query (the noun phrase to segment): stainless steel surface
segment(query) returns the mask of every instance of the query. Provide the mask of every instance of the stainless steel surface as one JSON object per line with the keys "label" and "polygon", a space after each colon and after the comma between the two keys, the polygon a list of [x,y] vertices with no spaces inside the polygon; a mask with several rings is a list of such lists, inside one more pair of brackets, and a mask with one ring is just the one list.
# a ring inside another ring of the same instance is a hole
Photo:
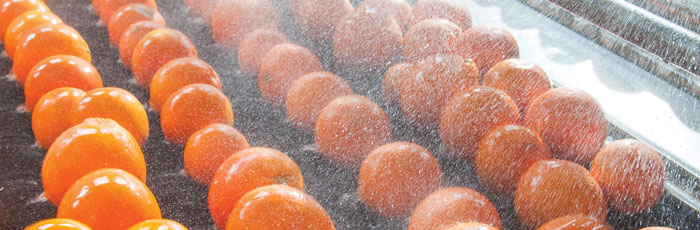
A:
{"label": "stainless steel surface", "polygon": [[665,18],[673,22],[697,33],[700,33],[700,0],[625,0]]}
{"label": "stainless steel surface", "polygon": [[689,28],[682,26],[624,0],[549,0],[549,2],[555,3],[602,28],[611,32],[634,44],[652,52],[660,57],[665,61],[679,66],[695,74],[700,74],[700,36],[694,31]]}
{"label": "stainless steel surface", "polygon": [[700,98],[700,37],[697,33],[625,1],[621,0],[587,0],[583,1],[561,0],[520,0],[524,3],[572,29],[623,57],[649,72],[663,78]]}

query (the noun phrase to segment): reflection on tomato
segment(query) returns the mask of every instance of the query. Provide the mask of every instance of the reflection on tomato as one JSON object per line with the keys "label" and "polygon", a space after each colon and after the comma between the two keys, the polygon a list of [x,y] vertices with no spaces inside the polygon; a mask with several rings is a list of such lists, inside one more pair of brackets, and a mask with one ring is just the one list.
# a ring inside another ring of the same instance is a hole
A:
{"label": "reflection on tomato", "polygon": [[90,227],[78,221],[70,219],[58,218],[53,219],[49,219],[40,221],[33,224],[23,230],[92,230]]}
{"label": "reflection on tomato", "polygon": [[135,224],[145,220],[162,218],[160,208],[153,194],[139,178],[123,170],[110,168],[106,168],[95,171],[84,176],[74,183],[66,193],[58,208],[57,217],[62,218],[69,218],[81,221],[99,230],[123,230]]}
{"label": "reflection on tomato", "polygon": [[47,152],[42,165],[42,183],[45,195],[52,203],[59,204],[64,194],[73,183],[83,176],[97,169],[108,167],[121,169],[131,173],[146,181],[146,169],[145,160],[138,143],[130,133],[111,119],[89,118],[82,123],[72,127],[64,132],[56,139]]}

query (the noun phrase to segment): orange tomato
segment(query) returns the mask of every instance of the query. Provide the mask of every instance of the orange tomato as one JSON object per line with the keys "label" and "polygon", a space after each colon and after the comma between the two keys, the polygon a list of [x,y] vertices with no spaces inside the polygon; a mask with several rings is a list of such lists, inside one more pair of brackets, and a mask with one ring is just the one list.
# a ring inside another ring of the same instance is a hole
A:
{"label": "orange tomato", "polygon": [[417,62],[429,56],[436,54],[451,54],[456,52],[453,44],[462,31],[457,25],[452,22],[442,19],[427,19],[417,23],[407,31],[403,38],[402,53],[405,61]]}
{"label": "orange tomato", "polygon": [[415,3],[413,10],[414,15],[417,21],[420,21],[433,18],[439,18],[448,20],[458,25],[462,30],[466,30],[470,28],[472,24],[471,15],[468,6],[465,1],[443,0],[420,0]]}
{"label": "orange tomato", "polygon": [[274,46],[278,44],[288,42],[287,37],[282,33],[274,30],[262,29],[256,29],[244,36],[240,44],[237,57],[240,70],[243,74],[254,77],[258,76],[260,65],[265,54]]}
{"label": "orange tomato", "polygon": [[213,86],[207,84],[195,83],[186,86],[171,94],[165,102],[161,111],[161,128],[166,139],[178,145],[184,145],[190,136],[198,130],[212,123],[221,123],[233,126],[234,120],[234,114],[230,103],[227,97],[220,90]]}
{"label": "orange tomato", "polygon": [[319,230],[335,230],[331,219],[323,207],[315,200],[311,196],[296,188],[284,185],[270,185],[257,188],[245,194],[236,205],[227,220],[226,230],[264,230],[268,229],[289,230],[293,230],[301,228]]}
{"label": "orange tomato", "polygon": [[478,223],[474,222],[469,222],[471,223],[460,223],[451,227],[447,228],[447,230],[499,230],[499,229],[487,224]]}
{"label": "orange tomato", "polygon": [[523,123],[528,127],[539,134],[548,145],[553,154],[557,158],[583,163],[589,163],[601,147],[607,135],[608,123],[600,106],[594,98],[584,91],[564,88],[557,88],[548,91],[536,98],[530,105],[523,118]]}
{"label": "orange tomato", "polygon": [[607,203],[612,210],[624,213],[640,213],[646,211],[656,205],[663,195],[664,191],[665,166],[662,158],[653,148],[642,142],[631,139],[624,139],[615,141],[602,148],[597,154],[591,164],[590,169],[593,176],[601,187],[606,198]]}
{"label": "orange tomato", "polygon": [[394,217],[407,217],[420,201],[429,194],[438,189],[442,184],[442,172],[438,161],[428,150],[417,144],[405,142],[396,142],[383,145],[371,152],[363,162],[360,169],[358,183],[359,198],[372,209],[383,216]]}
{"label": "orange tomato", "polygon": [[521,114],[524,114],[530,103],[538,96],[551,89],[551,84],[548,76],[539,66],[523,61],[516,59],[507,59],[497,63],[487,71],[483,78],[483,84],[500,90],[509,95],[520,109]]}
{"label": "orange tomato", "polygon": [[211,26],[214,39],[218,45],[225,47],[232,50],[237,50],[244,36],[255,29],[263,29],[280,30],[281,26],[280,17],[274,5],[268,0],[237,0],[233,1],[220,1],[214,10],[211,21]]}
{"label": "orange tomato", "polygon": [[92,90],[87,92],[77,105],[72,115],[73,124],[77,124],[88,118],[95,117],[112,119],[131,133],[142,147],[148,138],[149,134],[149,124],[147,115],[143,106],[137,98],[129,92],[120,88],[106,87]]}
{"label": "orange tomato", "polygon": [[522,173],[531,165],[537,161],[551,158],[551,154],[547,146],[541,139],[539,135],[524,127],[517,125],[507,125],[491,129],[484,137],[481,141],[475,154],[474,166],[480,182],[488,187],[489,189],[498,193],[511,195],[514,191]]}
{"label": "orange tomato", "polygon": [[90,227],[78,221],[69,219],[57,218],[55,219],[48,219],[37,222],[25,228],[24,230],[93,230]]}
{"label": "orange tomato", "polygon": [[426,230],[445,229],[457,224],[462,223],[478,222],[490,225],[497,228],[501,228],[501,221],[498,212],[491,202],[486,197],[474,190],[463,187],[451,187],[438,190],[427,196],[414,210],[410,218],[408,226],[408,230]]}
{"label": "orange tomato", "polygon": [[460,92],[474,86],[478,85],[478,71],[474,62],[456,55],[447,55],[437,54],[426,58],[417,64],[413,74],[404,79],[404,86],[399,88],[401,90],[399,100],[404,118],[420,126],[433,129],[438,127],[440,115],[445,105],[452,95]]}
{"label": "orange tomato", "polygon": [[49,57],[37,63],[28,74],[24,87],[25,103],[27,110],[31,112],[39,99],[46,93],[54,89],[62,87],[72,87],[87,91],[103,87],[103,83],[100,74],[92,64],[78,57],[69,55],[58,55]]}
{"label": "orange tomato", "polygon": [[131,61],[132,73],[137,84],[144,88],[148,88],[155,73],[159,68],[168,62],[175,59],[185,57],[197,57],[197,52],[195,47],[187,36],[174,29],[163,28],[161,29],[156,29],[143,36],[134,48]]}
{"label": "orange tomato", "polygon": [[118,44],[120,59],[122,63],[126,68],[131,69],[131,61],[133,54],[134,49],[138,43],[145,35],[154,30],[164,28],[164,26],[151,21],[141,21],[131,24],[122,34],[122,36],[119,40],[119,46]]}
{"label": "orange tomato", "polygon": [[532,229],[556,218],[567,215],[578,215],[591,216],[600,220],[605,220],[607,210],[602,190],[588,171],[580,165],[573,162],[562,160],[541,160],[530,166],[522,175],[517,185],[513,202],[517,216],[523,226]]}
{"label": "orange tomato", "polygon": [[383,110],[375,103],[371,100],[365,97],[357,95],[347,95],[335,99],[327,104],[320,112],[316,122],[315,131],[315,141],[318,146],[318,150],[326,157],[338,164],[348,167],[353,168],[359,167],[362,162],[370,152],[380,146],[389,142],[392,137],[392,132],[391,125],[387,116]]}
{"label": "orange tomato", "polygon": [[62,24],[63,22],[59,17],[47,11],[34,10],[30,10],[16,17],[8,26],[4,36],[4,42],[5,52],[11,61],[14,57],[14,53],[18,42],[18,38],[25,32],[39,25],[47,23],[56,25],[57,24]]}
{"label": "orange tomato", "polygon": [[221,83],[218,75],[214,69],[207,63],[197,58],[190,57],[186,57],[173,60],[165,64],[155,73],[150,85],[150,104],[155,111],[160,112],[162,108],[163,104],[172,93],[187,85],[195,83],[202,83],[211,85],[221,90]]}
{"label": "orange tomato", "polygon": [[18,43],[15,51],[12,69],[15,76],[18,82],[23,85],[28,74],[35,65],[46,58],[57,55],[72,55],[84,59],[87,63],[91,62],[91,57],[90,50],[86,42],[74,28],[63,24],[41,24],[29,30],[21,35],[18,39]]}
{"label": "orange tomato", "polygon": [[287,119],[298,128],[307,131],[313,131],[318,116],[321,110],[331,101],[338,97],[346,95],[353,94],[352,88],[347,82],[335,74],[328,72],[313,72],[305,75],[294,81],[287,92],[286,101],[286,111]]}
{"label": "orange tomato", "polygon": [[140,3],[145,4],[157,9],[156,0],[93,0],[92,5],[93,9],[99,17],[102,23],[106,25],[114,14],[122,7],[129,4],[136,3]]}
{"label": "orange tomato", "polygon": [[383,79],[381,88],[382,92],[382,98],[390,104],[394,105],[398,105],[400,102],[400,96],[401,88],[407,85],[408,78],[413,77],[417,67],[414,63],[402,62],[396,64],[392,66],[386,71]]}
{"label": "orange tomato", "polygon": [[126,29],[132,24],[139,21],[151,21],[162,26],[165,26],[165,21],[158,11],[153,7],[149,5],[138,3],[134,3],[132,4],[126,5],[118,9],[112,16],[107,25],[111,45],[118,45],[121,37]]}
{"label": "orange tomato", "polygon": [[175,221],[167,219],[153,219],[144,221],[132,226],[127,230],[188,230],[188,229],[179,223]]}
{"label": "orange tomato", "polygon": [[450,153],[459,158],[466,160],[472,160],[479,143],[489,130],[495,127],[510,124],[515,124],[519,122],[520,116],[517,106],[510,98],[509,96],[495,89],[484,86],[477,86],[454,95],[446,104],[441,114],[439,122],[439,129],[443,147]]}
{"label": "orange tomato", "polygon": [[5,38],[5,34],[9,27],[12,21],[18,16],[28,11],[50,12],[49,8],[45,5],[43,1],[39,0],[4,0],[0,6],[0,38]]}
{"label": "orange tomato", "polygon": [[318,45],[331,45],[333,34],[337,23],[341,21],[345,16],[353,11],[353,6],[349,0],[290,0],[290,6],[294,12],[294,16],[303,34]]}
{"label": "orange tomato", "polygon": [[506,59],[519,57],[519,49],[516,41],[508,31],[502,28],[496,27],[480,26],[476,26],[463,32],[456,40],[455,45],[458,54],[466,58],[474,59],[482,75],[486,73],[494,64]]}
{"label": "orange tomato", "polygon": [[285,97],[290,86],[296,79],[308,73],[319,71],[323,71],[322,65],[319,59],[311,50],[299,45],[288,43],[284,43],[273,46],[264,56],[260,65],[258,83],[262,98],[267,101],[279,105],[284,105],[285,101]]}
{"label": "orange tomato", "polygon": [[80,89],[68,87],[63,87],[52,90],[41,97],[35,107],[32,113],[32,128],[35,139],[36,138],[38,146],[45,149],[48,149],[59,135],[72,126],[70,122],[57,118],[71,113],[80,100],[86,93]]}
{"label": "orange tomato", "polygon": [[58,208],[57,217],[74,219],[85,223],[96,229],[105,230],[122,230],[145,220],[162,218],[159,206],[155,198],[143,181],[126,171],[110,168],[104,168],[85,175],[75,182],[66,193]]}
{"label": "orange tomato", "polygon": [[599,230],[613,230],[614,228],[608,224],[603,220],[599,220],[589,216],[564,216],[552,220],[538,227],[537,230],[592,230],[590,229]]}
{"label": "orange tomato", "polygon": [[215,223],[220,229],[224,228],[229,220],[229,216],[233,216],[232,211],[237,204],[248,201],[249,200],[240,198],[256,188],[273,184],[281,184],[290,186],[300,189],[304,189],[304,183],[300,169],[294,161],[285,154],[274,149],[261,147],[252,147],[240,151],[228,157],[218,168],[210,184],[208,200],[210,212]]}
{"label": "orange tomato", "polygon": [[[70,128],[62,133],[51,146],[48,150],[44,159],[41,173],[45,196],[54,204],[58,205],[66,192],[73,183],[83,176],[97,169],[109,167],[122,169],[134,174],[145,182],[146,176],[146,168],[144,156],[138,144],[131,134],[112,120],[99,118],[89,118],[83,122]],[[94,227],[98,226],[87,223]]]}
{"label": "orange tomato", "polygon": [[246,149],[250,147],[244,135],[230,125],[215,123],[206,126],[192,134],[188,140],[184,150],[184,164],[185,172],[193,179],[201,184],[208,185],[211,181],[219,165],[223,162],[230,156],[241,150]]}
{"label": "orange tomato", "polygon": [[389,12],[400,26],[402,31],[402,32],[406,32],[416,21],[413,12],[413,8],[410,3],[404,0],[365,0],[360,4],[366,4],[375,8],[380,8]]}
{"label": "orange tomato", "polygon": [[333,37],[332,48],[336,63],[340,68],[357,72],[368,73],[375,73],[380,72],[388,67],[393,62],[399,59],[401,54],[402,34],[401,27],[395,20],[389,11],[369,4],[362,4],[351,13],[346,15],[342,20],[337,23]]}

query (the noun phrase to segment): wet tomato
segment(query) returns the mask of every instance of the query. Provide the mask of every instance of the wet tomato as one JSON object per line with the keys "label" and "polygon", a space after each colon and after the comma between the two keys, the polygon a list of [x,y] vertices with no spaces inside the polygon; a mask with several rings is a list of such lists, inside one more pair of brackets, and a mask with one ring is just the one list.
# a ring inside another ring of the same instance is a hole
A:
{"label": "wet tomato", "polygon": [[520,120],[520,115],[517,107],[510,97],[502,92],[492,88],[484,86],[477,86],[455,94],[446,104],[441,114],[439,122],[439,130],[443,147],[454,156],[466,160],[473,160],[474,154],[477,149],[479,143],[489,130],[499,126],[511,124],[517,124]]}
{"label": "wet tomato", "polygon": [[23,230],[93,230],[90,227],[78,221],[69,219],[58,218],[54,219],[49,219],[40,221],[29,226]]}
{"label": "wet tomato", "polygon": [[285,103],[285,98],[290,85],[298,78],[308,73],[320,71],[323,71],[322,64],[316,55],[309,49],[300,45],[288,43],[283,43],[274,46],[265,54],[260,65],[258,83],[262,98],[267,101],[281,106]]}
{"label": "wet tomato", "polygon": [[18,43],[15,49],[15,54],[13,62],[12,70],[18,82],[23,85],[30,70],[39,62],[49,57],[57,55],[72,55],[83,59],[90,64],[91,58],[90,50],[87,43],[76,30],[69,26],[62,24],[41,24],[29,30],[21,35],[18,39]]}
{"label": "wet tomato", "polygon": [[493,65],[503,60],[511,58],[519,58],[519,49],[515,38],[506,30],[500,27],[476,26],[465,31],[459,36],[454,44],[459,55],[474,60],[479,68],[481,75],[485,74]]}
{"label": "wet tomato", "polygon": [[18,39],[25,32],[39,25],[47,23],[50,24],[62,24],[63,22],[59,17],[52,13],[47,11],[36,10],[32,10],[24,13],[18,16],[8,25],[7,30],[4,37],[4,44],[6,55],[12,60],[14,57],[15,48],[17,47]]}
{"label": "wet tomato", "polygon": [[184,162],[185,172],[193,179],[201,184],[208,185],[211,181],[219,165],[223,162],[230,156],[241,150],[249,148],[248,142],[243,134],[231,126],[225,124],[215,123],[206,126],[192,134],[188,140],[184,150]]}
{"label": "wet tomato", "polygon": [[[144,156],[137,142],[131,134],[112,120],[99,118],[89,118],[83,122],[66,130],[54,142],[48,150],[42,165],[42,184],[44,188],[44,193],[48,200],[57,205],[74,182],[83,176],[95,170],[108,167],[122,169],[135,175],[144,182],[146,178],[146,168]],[[94,228],[99,226],[90,225]]]}
{"label": "wet tomato", "polygon": [[400,102],[400,93],[402,87],[406,87],[408,79],[414,76],[417,67],[414,63],[402,62],[396,64],[392,66],[386,71],[383,79],[381,88],[382,90],[382,98],[388,103],[394,105],[398,105]]}
{"label": "wet tomato", "polygon": [[606,198],[607,203],[612,210],[623,213],[641,213],[648,210],[657,204],[663,195],[664,191],[665,165],[662,158],[655,150],[648,145],[637,140],[629,139],[625,139],[615,141],[602,148],[597,154],[591,164],[590,169],[593,176],[601,187]]}
{"label": "wet tomato", "polygon": [[589,163],[601,147],[608,133],[608,124],[602,109],[596,100],[586,92],[579,90],[563,88],[557,88],[548,91],[536,98],[529,106],[523,118],[523,124],[539,134],[549,147],[554,157],[581,163]]}
{"label": "wet tomato", "polygon": [[278,44],[288,42],[287,37],[282,33],[275,30],[261,29],[256,29],[244,36],[240,44],[237,57],[240,70],[243,74],[253,77],[258,76],[260,65],[265,54],[274,46]]}
{"label": "wet tomato", "polygon": [[592,230],[590,229],[599,230],[613,230],[614,228],[608,224],[603,220],[599,220],[593,217],[587,216],[577,216],[563,216],[552,220],[538,227],[537,230]]}
{"label": "wet tomato", "polygon": [[402,35],[401,27],[395,20],[389,11],[369,4],[362,4],[351,13],[346,15],[336,26],[333,38],[332,48],[336,63],[343,69],[349,71],[367,73],[377,73],[382,71],[389,67],[391,63],[399,59],[401,53]]}
{"label": "wet tomato", "polygon": [[294,14],[295,19],[305,36],[318,45],[326,46],[331,44],[334,31],[337,23],[341,21],[345,16],[353,11],[353,6],[349,0],[289,0],[290,4]]}
{"label": "wet tomato", "polygon": [[416,21],[413,12],[413,8],[409,2],[404,0],[365,0],[360,4],[366,4],[374,8],[379,8],[388,11],[399,25],[401,28],[402,32],[406,32]]}
{"label": "wet tomato", "polygon": [[297,127],[305,131],[313,131],[318,116],[321,110],[331,101],[338,97],[346,95],[352,94],[353,92],[349,84],[344,80],[335,74],[328,72],[313,72],[305,75],[294,81],[287,92],[286,101],[286,115],[288,120]]}
{"label": "wet tomato", "polygon": [[[248,199],[241,199],[244,195],[258,187],[275,184],[281,184],[293,187],[300,190],[304,188],[304,183],[300,169],[294,161],[285,154],[274,149],[261,147],[253,147],[238,152],[228,157],[218,168],[213,178],[209,188],[209,208],[213,219],[217,226],[222,229],[226,226],[231,217],[239,213],[232,214],[232,211],[238,204],[251,201]],[[267,215],[271,213],[257,213]],[[265,220],[257,220],[255,222],[260,222]]]}
{"label": "wet tomato", "polygon": [[516,59],[507,59],[497,63],[492,67],[488,71],[483,77],[482,82],[485,86],[489,86],[502,91],[510,96],[519,108],[521,113],[524,114],[528,106],[535,98],[551,89],[551,84],[548,76],[539,66],[523,61]]}
{"label": "wet tomato", "polygon": [[541,160],[530,166],[522,175],[517,185],[513,202],[518,219],[525,228],[534,228],[561,216],[570,215],[580,215],[591,216],[600,220],[605,220],[607,210],[602,191],[588,170],[573,162],[562,160]]}
{"label": "wet tomato", "polygon": [[178,145],[184,145],[190,136],[198,130],[212,123],[221,123],[233,126],[234,120],[234,114],[230,103],[227,97],[217,88],[208,84],[197,83],[186,86],[171,94],[165,102],[161,111],[161,128],[166,139],[167,140]]}
{"label": "wet tomato", "polygon": [[426,19],[437,18],[445,19],[458,25],[462,30],[466,30],[470,28],[472,24],[471,15],[468,6],[465,1],[443,0],[420,0],[415,3],[413,10],[414,15],[417,21],[421,21]]}
{"label": "wet tomato", "polygon": [[82,98],[73,111],[72,118],[73,124],[77,124],[81,122],[85,119],[94,117],[99,118],[108,118],[114,120],[121,126],[130,132],[142,147],[148,138],[149,134],[149,124],[147,114],[143,106],[137,98],[132,94],[124,89],[111,87],[106,87],[88,91],[86,95]]}
{"label": "wet tomato", "polygon": [[188,230],[188,229],[179,223],[175,221],[167,219],[150,219],[152,220],[147,220],[139,223],[128,228],[128,230]]}
{"label": "wet tomato", "polygon": [[416,62],[435,54],[451,54],[456,52],[455,48],[453,44],[462,31],[457,25],[452,22],[442,19],[427,19],[417,23],[407,31],[403,38],[402,50],[403,58],[406,61]]}
{"label": "wet tomato", "polygon": [[363,162],[360,169],[358,183],[359,198],[372,209],[383,216],[394,217],[407,217],[423,198],[439,188],[442,184],[442,172],[436,158],[425,148],[417,144],[405,142],[396,142],[383,145],[371,152]]}
{"label": "wet tomato", "polygon": [[122,63],[126,68],[131,69],[131,60],[133,55],[134,49],[138,43],[145,35],[154,30],[164,28],[164,26],[154,22],[150,21],[140,21],[132,24],[128,27],[125,30],[122,34],[122,36],[119,40],[119,46],[118,44],[120,59]]}
{"label": "wet tomato", "polygon": [[471,189],[463,187],[450,187],[438,190],[432,193],[422,200],[418,206],[413,211],[408,226],[408,230],[424,230],[445,229],[460,223],[464,223],[477,222],[487,224],[499,228],[501,227],[501,221],[498,212],[491,202],[483,195]]}
{"label": "wet tomato", "polygon": [[515,190],[518,181],[521,175],[529,166],[538,161],[551,158],[551,154],[548,147],[536,133],[524,127],[517,125],[506,125],[491,129],[484,137],[481,141],[475,154],[474,166],[480,182],[485,185],[492,191],[502,194],[512,195]]}
{"label": "wet tomato", "polygon": [[111,45],[118,45],[121,37],[126,29],[132,24],[139,21],[151,21],[162,26],[165,26],[165,21],[158,11],[153,7],[149,5],[138,3],[135,3],[126,5],[118,9],[112,16],[107,25],[110,42]]}
{"label": "wet tomato", "polygon": [[481,223],[471,222],[469,223],[461,223],[454,225],[451,227],[447,228],[447,230],[498,230],[498,228],[496,228],[490,225]]}
{"label": "wet tomato", "polygon": [[392,137],[392,132],[391,125],[387,116],[383,110],[375,103],[371,100],[365,97],[357,95],[347,95],[335,99],[327,104],[320,112],[316,122],[315,131],[315,141],[318,146],[318,150],[326,157],[336,163],[349,168],[358,168],[369,153],[378,147],[391,141]]}
{"label": "wet tomato", "polygon": [[211,85],[221,90],[221,83],[218,75],[214,69],[207,63],[197,58],[190,57],[186,57],[173,60],[165,64],[155,73],[150,85],[150,96],[149,103],[155,111],[160,112],[164,103],[170,95],[184,86],[195,83],[202,83]]}
{"label": "wet tomato", "polygon": [[103,87],[102,79],[99,73],[92,64],[79,57],[68,55],[59,55],[49,57],[37,63],[27,76],[24,88],[25,100],[25,105],[29,111],[32,111],[38,100],[46,93],[54,89],[61,87],[72,87],[87,91]]}
{"label": "wet tomato", "polygon": [[472,61],[456,55],[448,55],[438,54],[427,57],[421,62],[417,63],[413,73],[408,75],[404,80],[403,86],[398,88],[401,90],[399,100],[404,118],[419,126],[434,129],[438,127],[440,115],[445,105],[452,95],[472,87],[478,85],[478,72],[476,66]]}
{"label": "wet tomato", "polygon": [[174,29],[163,28],[154,30],[143,36],[134,48],[131,61],[132,73],[137,84],[144,88],[148,88],[155,73],[159,68],[168,62],[175,59],[185,57],[197,57],[197,52],[195,47],[187,36]]}
{"label": "wet tomato", "polygon": [[211,26],[214,39],[218,45],[225,47],[231,50],[237,50],[244,36],[255,29],[263,29],[280,30],[281,26],[280,17],[273,3],[268,0],[237,0],[233,1],[220,1],[214,10],[211,21]]}
{"label": "wet tomato", "polygon": [[284,185],[269,185],[257,188],[245,194],[235,206],[228,218],[225,230],[264,230],[268,229],[291,230],[299,229],[302,225],[304,229],[327,230],[336,230],[331,219],[324,208],[315,200],[311,196],[296,188]]}
{"label": "wet tomato", "polygon": [[133,225],[145,220],[162,218],[160,208],[154,196],[141,179],[123,170],[111,168],[104,168],[87,174],[75,182],[66,193],[58,208],[57,217],[74,219],[85,223],[95,229],[108,230],[121,230],[126,229]]}
{"label": "wet tomato", "polygon": [[129,4],[136,3],[140,3],[145,4],[157,9],[156,0],[93,0],[92,3],[92,7],[95,12],[99,17],[103,24],[107,25],[112,16],[122,7]]}
{"label": "wet tomato", "polygon": [[4,38],[7,30],[12,21],[18,16],[28,11],[49,12],[51,11],[49,9],[42,0],[6,0],[2,1],[2,5],[0,5],[0,38]]}
{"label": "wet tomato", "polygon": [[75,107],[79,102],[81,98],[86,94],[82,89],[67,87],[52,90],[42,96],[38,101],[32,113],[32,129],[38,145],[40,148],[48,149],[59,135],[72,126],[70,122],[57,118],[72,113]]}

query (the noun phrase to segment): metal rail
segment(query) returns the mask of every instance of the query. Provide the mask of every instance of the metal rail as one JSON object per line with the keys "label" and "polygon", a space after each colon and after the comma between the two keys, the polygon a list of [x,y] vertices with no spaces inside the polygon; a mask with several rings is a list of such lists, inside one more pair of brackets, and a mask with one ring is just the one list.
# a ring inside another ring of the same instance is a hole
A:
{"label": "metal rail", "polygon": [[623,0],[518,0],[584,36],[607,48],[647,71],[668,81],[680,88],[700,98],[700,43],[700,37],[697,33],[674,23]]}

